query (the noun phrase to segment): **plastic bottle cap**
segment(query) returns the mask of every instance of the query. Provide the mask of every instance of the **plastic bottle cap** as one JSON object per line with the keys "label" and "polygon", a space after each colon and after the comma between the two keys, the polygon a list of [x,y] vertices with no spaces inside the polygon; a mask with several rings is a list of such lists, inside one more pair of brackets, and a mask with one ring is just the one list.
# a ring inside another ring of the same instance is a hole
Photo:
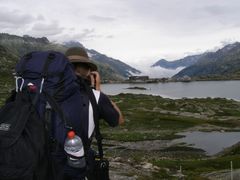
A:
{"label": "plastic bottle cap", "polygon": [[75,134],[75,132],[73,131],[69,131],[68,134],[68,138],[70,139],[74,138]]}
{"label": "plastic bottle cap", "polygon": [[37,91],[37,88],[34,84],[30,83],[28,85],[29,91],[33,93]]}

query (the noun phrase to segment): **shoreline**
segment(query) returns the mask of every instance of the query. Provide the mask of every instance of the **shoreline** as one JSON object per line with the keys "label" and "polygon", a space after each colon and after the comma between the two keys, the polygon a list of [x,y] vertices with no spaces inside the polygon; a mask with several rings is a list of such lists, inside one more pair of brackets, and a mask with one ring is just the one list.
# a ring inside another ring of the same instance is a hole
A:
{"label": "shoreline", "polygon": [[[127,80],[119,81],[103,80],[102,84],[149,84],[166,83],[176,83],[178,82],[185,83],[198,82],[205,81],[203,82],[207,81],[211,81],[209,82],[214,81],[212,82],[217,81],[240,81],[240,78],[235,78],[237,79],[196,79],[188,81],[184,81],[172,80],[163,81],[159,80],[151,80],[151,78],[149,82],[147,81],[131,81]],[[157,79],[161,79],[163,78],[159,78]]]}
{"label": "shoreline", "polygon": [[112,96],[118,96],[122,94],[126,94],[125,95],[129,94],[136,95],[140,95],[153,96],[167,99],[174,100],[189,99],[223,99],[227,100],[232,101],[240,102],[240,99],[227,98],[223,97],[183,97],[179,98],[175,97],[171,97],[166,95],[153,94],[137,93],[133,93],[125,92],[127,93],[122,92],[122,93],[112,95],[110,94],[106,94],[111,97]]}

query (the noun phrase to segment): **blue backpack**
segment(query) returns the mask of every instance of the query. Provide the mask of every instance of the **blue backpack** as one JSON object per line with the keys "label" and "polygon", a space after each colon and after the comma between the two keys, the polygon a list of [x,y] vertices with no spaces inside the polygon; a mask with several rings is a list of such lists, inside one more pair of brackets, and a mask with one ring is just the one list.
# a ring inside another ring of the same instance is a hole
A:
{"label": "blue backpack", "polygon": [[65,163],[66,159],[63,148],[64,143],[68,131],[74,129],[82,139],[86,138],[86,130],[81,129],[83,123],[79,118],[81,114],[82,98],[79,90],[79,86],[76,82],[76,78],[71,65],[66,57],[62,53],[51,51],[46,52],[33,52],[22,57],[16,66],[16,88],[12,95],[7,101],[5,105],[0,110],[0,178],[6,180],[22,179],[33,180],[61,180],[63,169],[60,165]]}

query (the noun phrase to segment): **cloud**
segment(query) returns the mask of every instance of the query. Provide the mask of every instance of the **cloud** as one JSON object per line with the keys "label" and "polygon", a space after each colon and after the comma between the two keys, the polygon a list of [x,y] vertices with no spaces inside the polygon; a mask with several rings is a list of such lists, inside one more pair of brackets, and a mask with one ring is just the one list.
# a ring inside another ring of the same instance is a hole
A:
{"label": "cloud", "polygon": [[[14,9],[9,9],[9,7],[5,6],[6,7],[1,6],[0,9],[1,9],[0,14],[0,31],[3,32],[4,32],[17,35],[21,35],[28,34],[29,31],[34,24],[40,22],[45,21],[45,17],[43,15],[39,14],[34,15],[25,13],[24,10]],[[39,35],[36,33],[29,33],[31,35]]]}
{"label": "cloud", "polygon": [[185,68],[186,67],[180,67],[174,70],[167,69],[160,67],[146,67],[142,69],[140,69],[142,73],[142,75],[147,75],[152,78],[158,78],[169,77],[169,78],[181,71],[181,70]]}
{"label": "cloud", "polygon": [[61,34],[63,32],[64,28],[60,26],[58,22],[56,21],[54,21],[50,23],[38,23],[34,24],[32,28],[29,32],[30,35],[35,36],[55,36]]}
{"label": "cloud", "polygon": [[136,0],[129,1],[125,1],[126,5],[129,9],[129,14],[128,21],[130,20],[144,29],[149,29],[156,34],[161,34],[161,36],[170,37],[175,37],[177,38],[181,36],[189,37],[193,37],[201,35],[208,35],[217,32],[223,31],[230,28],[235,25],[238,26],[239,19],[240,13],[240,5],[239,1],[233,0],[226,1],[222,0],[215,1],[201,0],[203,1],[193,0],[184,0],[184,2],[181,0],[159,1],[155,0],[150,0],[145,3],[140,3]]}
{"label": "cloud", "polygon": [[44,16],[39,14],[37,17],[37,20],[42,21],[46,20]]}
{"label": "cloud", "polygon": [[94,21],[97,22],[101,22],[99,23],[106,22],[112,22],[116,20],[115,18],[102,16],[91,15],[93,16],[88,16],[89,19]]}
{"label": "cloud", "polygon": [[227,14],[229,9],[227,7],[219,5],[212,5],[210,6],[206,6],[203,8],[203,12],[204,11],[210,15],[222,15]]}
{"label": "cloud", "polygon": [[56,36],[54,40],[58,41],[58,42],[75,41],[85,42],[91,40],[104,37],[105,36],[96,33],[95,29],[91,28],[93,29],[84,29],[79,33],[76,32],[74,28],[69,28],[71,29],[71,33],[67,33],[65,32]]}
{"label": "cloud", "polygon": [[113,35],[109,35],[105,37],[108,39],[113,39],[115,37]]}
{"label": "cloud", "polygon": [[239,0],[217,0],[213,1],[205,0],[171,0],[167,1],[153,0],[125,0],[121,1],[105,0],[78,1],[72,0],[67,1],[61,0],[46,1],[48,0],[36,1],[25,0],[17,1],[4,1],[0,0],[2,8],[0,14],[0,31],[19,35],[28,34],[34,36],[47,36],[51,40],[63,41],[76,40],[82,42],[88,47],[92,48],[116,58],[123,60],[129,64],[137,63],[142,64],[141,59],[149,56],[153,59],[166,58],[169,60],[179,59],[183,56],[191,54],[191,52],[205,52],[206,50],[219,45],[219,43],[225,39],[233,38],[236,42],[240,40],[240,23],[239,19],[240,15],[240,4]]}
{"label": "cloud", "polygon": [[5,28],[9,29],[10,28],[21,28],[29,24],[33,23],[36,19],[35,17],[29,14],[26,14],[21,12],[17,10],[7,10],[6,8],[0,7],[1,11],[0,12],[0,27],[1,29]]}
{"label": "cloud", "polygon": [[92,39],[104,37],[101,35],[96,33],[95,29],[93,28],[91,29],[83,29],[81,33],[75,35],[75,37],[81,41],[86,41]]}
{"label": "cloud", "polygon": [[220,48],[224,47],[225,46],[233,43],[237,41],[236,40],[231,38],[227,38],[229,39],[225,39],[220,42],[221,46]]}

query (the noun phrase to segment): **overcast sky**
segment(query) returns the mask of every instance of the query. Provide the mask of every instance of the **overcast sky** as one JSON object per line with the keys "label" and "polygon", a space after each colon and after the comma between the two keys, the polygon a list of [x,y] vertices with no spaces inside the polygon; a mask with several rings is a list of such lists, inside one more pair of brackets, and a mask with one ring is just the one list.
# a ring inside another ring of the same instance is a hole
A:
{"label": "overcast sky", "polygon": [[38,1],[30,0],[0,0],[0,32],[5,32],[18,35],[22,35],[26,34],[38,37],[46,36],[52,41],[56,41],[60,42],[72,40],[80,41],[85,47],[96,50],[107,55],[121,60],[136,67],[151,64],[162,58],[169,60],[174,60],[190,54],[194,54],[221,47],[223,44],[236,41],[240,41],[240,0],[42,0]]}

